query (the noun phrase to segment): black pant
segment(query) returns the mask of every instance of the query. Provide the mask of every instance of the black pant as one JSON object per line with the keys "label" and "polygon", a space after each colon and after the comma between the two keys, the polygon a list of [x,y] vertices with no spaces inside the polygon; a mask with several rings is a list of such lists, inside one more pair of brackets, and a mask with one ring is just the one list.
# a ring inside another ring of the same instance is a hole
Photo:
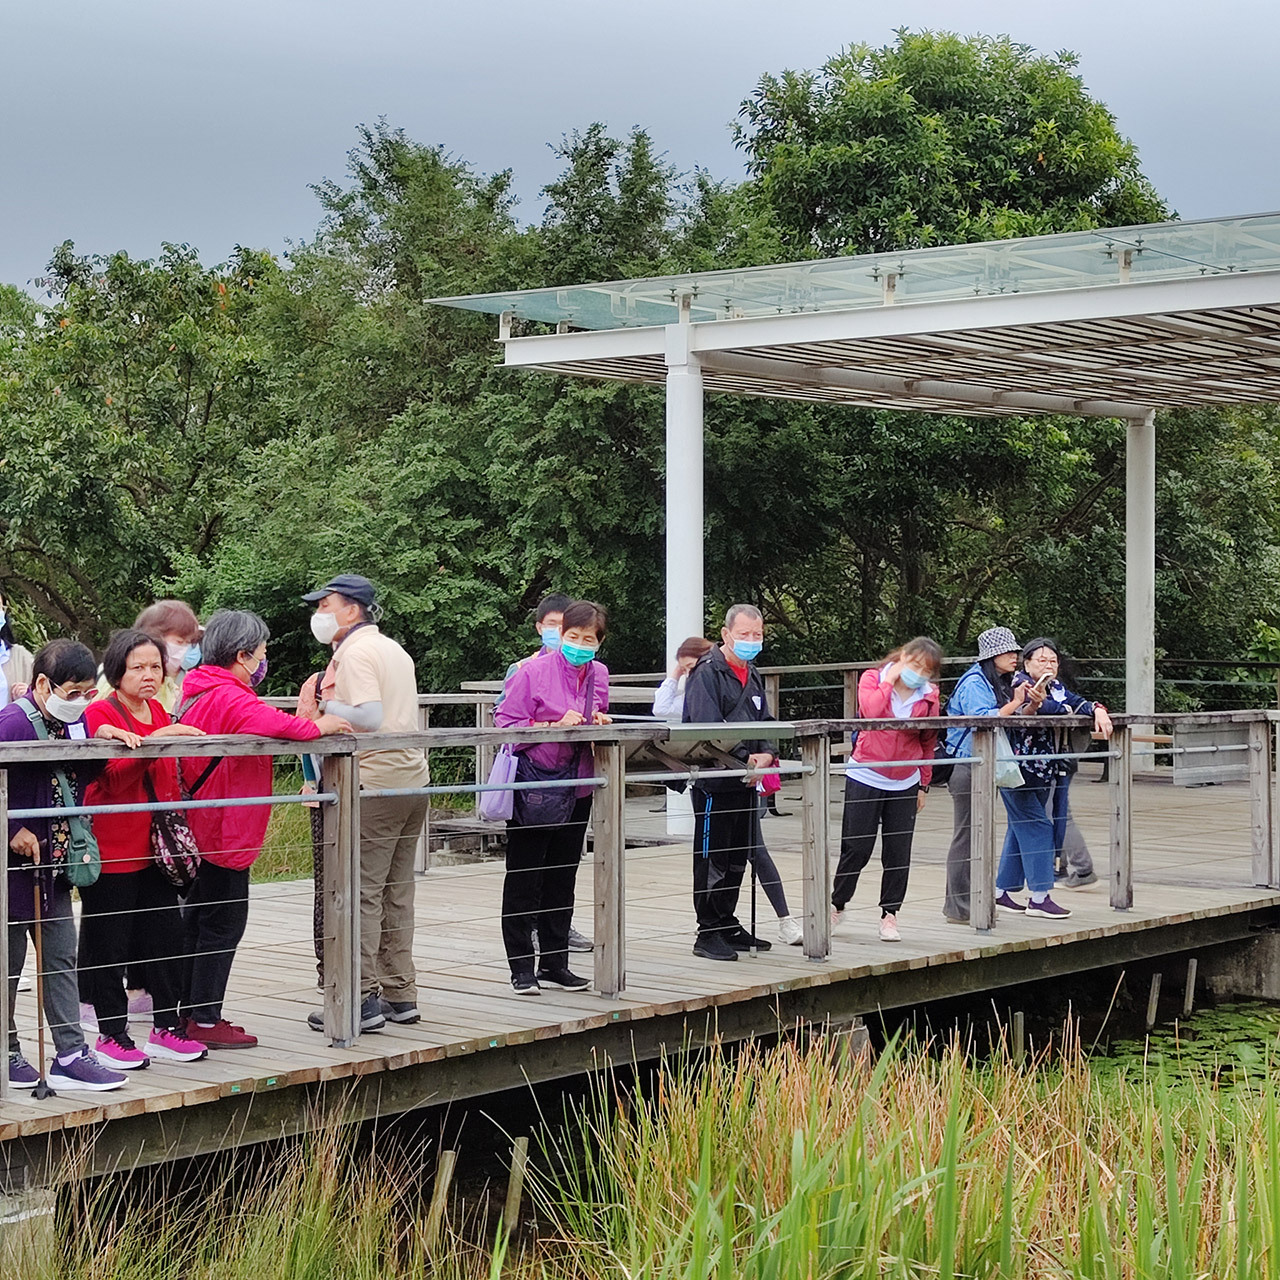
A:
{"label": "black pant", "polygon": [[504,948],[513,975],[533,973],[535,968],[531,931],[538,928],[540,958],[537,967],[548,971],[567,967],[567,941],[573,910],[576,879],[584,847],[586,826],[591,810],[591,796],[577,800],[568,823],[552,827],[523,827],[511,821],[507,825],[506,871],[502,900],[502,929]]}
{"label": "black pant", "polygon": [[883,790],[846,777],[839,864],[835,875],[831,902],[838,909],[843,909],[855,891],[859,875],[870,860],[878,829],[881,836],[882,873],[880,899],[881,914],[896,914],[901,908],[907,891],[911,847],[917,810],[918,784],[901,791]]}
{"label": "black pant", "polygon": [[118,1039],[127,1034],[128,1014],[125,973],[152,995],[154,1024],[160,1028],[177,1028],[185,967],[184,931],[175,887],[153,865],[136,872],[103,873],[94,884],[79,890],[83,908],[80,925],[79,980],[80,999],[94,1007],[101,1035]]}
{"label": "black pant", "polygon": [[206,859],[201,862],[196,878],[187,896],[182,914],[186,935],[187,967],[184,1013],[198,1023],[213,1024],[222,1019],[222,1007],[236,948],[244,933],[248,917],[249,869],[233,870],[216,865]]}
{"label": "black pant", "polygon": [[699,934],[719,933],[723,936],[741,927],[735,913],[741,884],[750,853],[758,839],[758,804],[755,789],[745,786],[729,791],[710,791],[696,786],[692,788],[694,814],[693,899]]}

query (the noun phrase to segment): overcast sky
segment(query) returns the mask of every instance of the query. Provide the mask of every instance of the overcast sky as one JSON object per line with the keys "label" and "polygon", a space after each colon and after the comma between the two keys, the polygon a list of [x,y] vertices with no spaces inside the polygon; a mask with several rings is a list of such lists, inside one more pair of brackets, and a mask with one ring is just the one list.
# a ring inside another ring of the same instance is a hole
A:
{"label": "overcast sky", "polygon": [[383,116],[419,142],[441,145],[485,172],[511,167],[526,221],[540,213],[539,190],[558,170],[547,143],[599,119],[619,133],[641,124],[682,170],[700,164],[720,178],[742,175],[728,125],[762,73],[814,67],[849,42],[888,43],[896,26],[1007,34],[1042,51],[1076,50],[1085,82],[1138,144],[1146,172],[1184,218],[1280,209],[1280,4],[1273,0],[899,0],[895,3],[823,0],[453,0],[0,0],[0,281],[29,286],[59,242],[72,238],[81,251],[154,256],[163,240],[191,243],[209,265],[224,260],[236,243],[279,250],[315,230],[319,210],[307,184],[343,176],[356,125]]}

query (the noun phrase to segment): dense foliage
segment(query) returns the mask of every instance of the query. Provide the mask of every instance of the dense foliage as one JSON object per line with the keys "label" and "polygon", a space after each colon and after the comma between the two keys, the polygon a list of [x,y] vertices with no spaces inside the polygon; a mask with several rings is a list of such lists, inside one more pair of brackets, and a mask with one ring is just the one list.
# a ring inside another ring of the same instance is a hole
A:
{"label": "dense foliage", "polygon": [[[210,270],[187,245],[171,245],[153,262],[56,250],[45,308],[0,287],[0,579],[28,636],[73,632],[98,643],[156,592],[178,591],[203,610],[230,603],[258,609],[272,622],[279,687],[315,660],[297,595],[333,571],[360,569],[384,587],[389,629],[414,650],[428,688],[495,673],[531,641],[530,608],[551,587],[603,599],[614,612],[607,657],[616,669],[654,669],[662,663],[662,391],[504,371],[489,319],[425,304],[430,297],[1148,220],[1168,215],[1106,109],[1090,98],[1068,55],[1045,58],[1007,40],[903,33],[887,49],[848,48],[816,72],[765,76],[741,108],[737,134],[750,174],[739,186],[675,174],[642,129],[619,140],[597,124],[561,140],[563,168],[537,226],[516,221],[508,174],[486,175],[382,122],[361,129],[346,181],[320,183],[321,226],[282,261],[248,249]],[[864,656],[920,630],[961,651],[992,621],[1057,633],[1077,652],[1120,653],[1123,633],[1123,424],[1106,421],[937,417],[711,397],[707,415],[707,621],[732,598],[754,599],[767,611],[771,659],[809,662]],[[1280,616],[1280,530],[1273,470],[1280,461],[1273,410],[1162,414],[1159,430],[1159,644],[1172,655],[1237,656]]]}

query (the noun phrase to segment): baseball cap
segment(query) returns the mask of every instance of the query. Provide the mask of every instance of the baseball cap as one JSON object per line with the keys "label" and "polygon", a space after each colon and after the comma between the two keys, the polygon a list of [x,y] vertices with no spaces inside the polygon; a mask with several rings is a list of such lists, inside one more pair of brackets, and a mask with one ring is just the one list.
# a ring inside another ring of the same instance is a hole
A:
{"label": "baseball cap", "polygon": [[331,579],[326,585],[302,596],[303,602],[316,603],[331,593],[338,593],[368,607],[374,605],[376,592],[373,584],[365,577],[355,574],[340,574]]}

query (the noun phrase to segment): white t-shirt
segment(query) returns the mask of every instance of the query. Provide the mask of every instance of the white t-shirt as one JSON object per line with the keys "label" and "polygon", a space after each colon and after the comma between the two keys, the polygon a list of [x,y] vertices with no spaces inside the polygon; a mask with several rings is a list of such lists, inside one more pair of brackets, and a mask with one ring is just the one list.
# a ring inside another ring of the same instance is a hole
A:
{"label": "white t-shirt", "polygon": [[[918,767],[904,778],[890,778],[870,766],[856,763],[851,755],[846,770],[846,777],[881,790],[906,790],[919,783],[921,776]],[[892,714],[897,719],[911,718],[913,706],[925,695],[929,688],[927,684],[916,690],[910,690],[906,699],[899,697],[896,682],[890,696]],[[879,673],[882,680],[892,664],[887,664]]]}

